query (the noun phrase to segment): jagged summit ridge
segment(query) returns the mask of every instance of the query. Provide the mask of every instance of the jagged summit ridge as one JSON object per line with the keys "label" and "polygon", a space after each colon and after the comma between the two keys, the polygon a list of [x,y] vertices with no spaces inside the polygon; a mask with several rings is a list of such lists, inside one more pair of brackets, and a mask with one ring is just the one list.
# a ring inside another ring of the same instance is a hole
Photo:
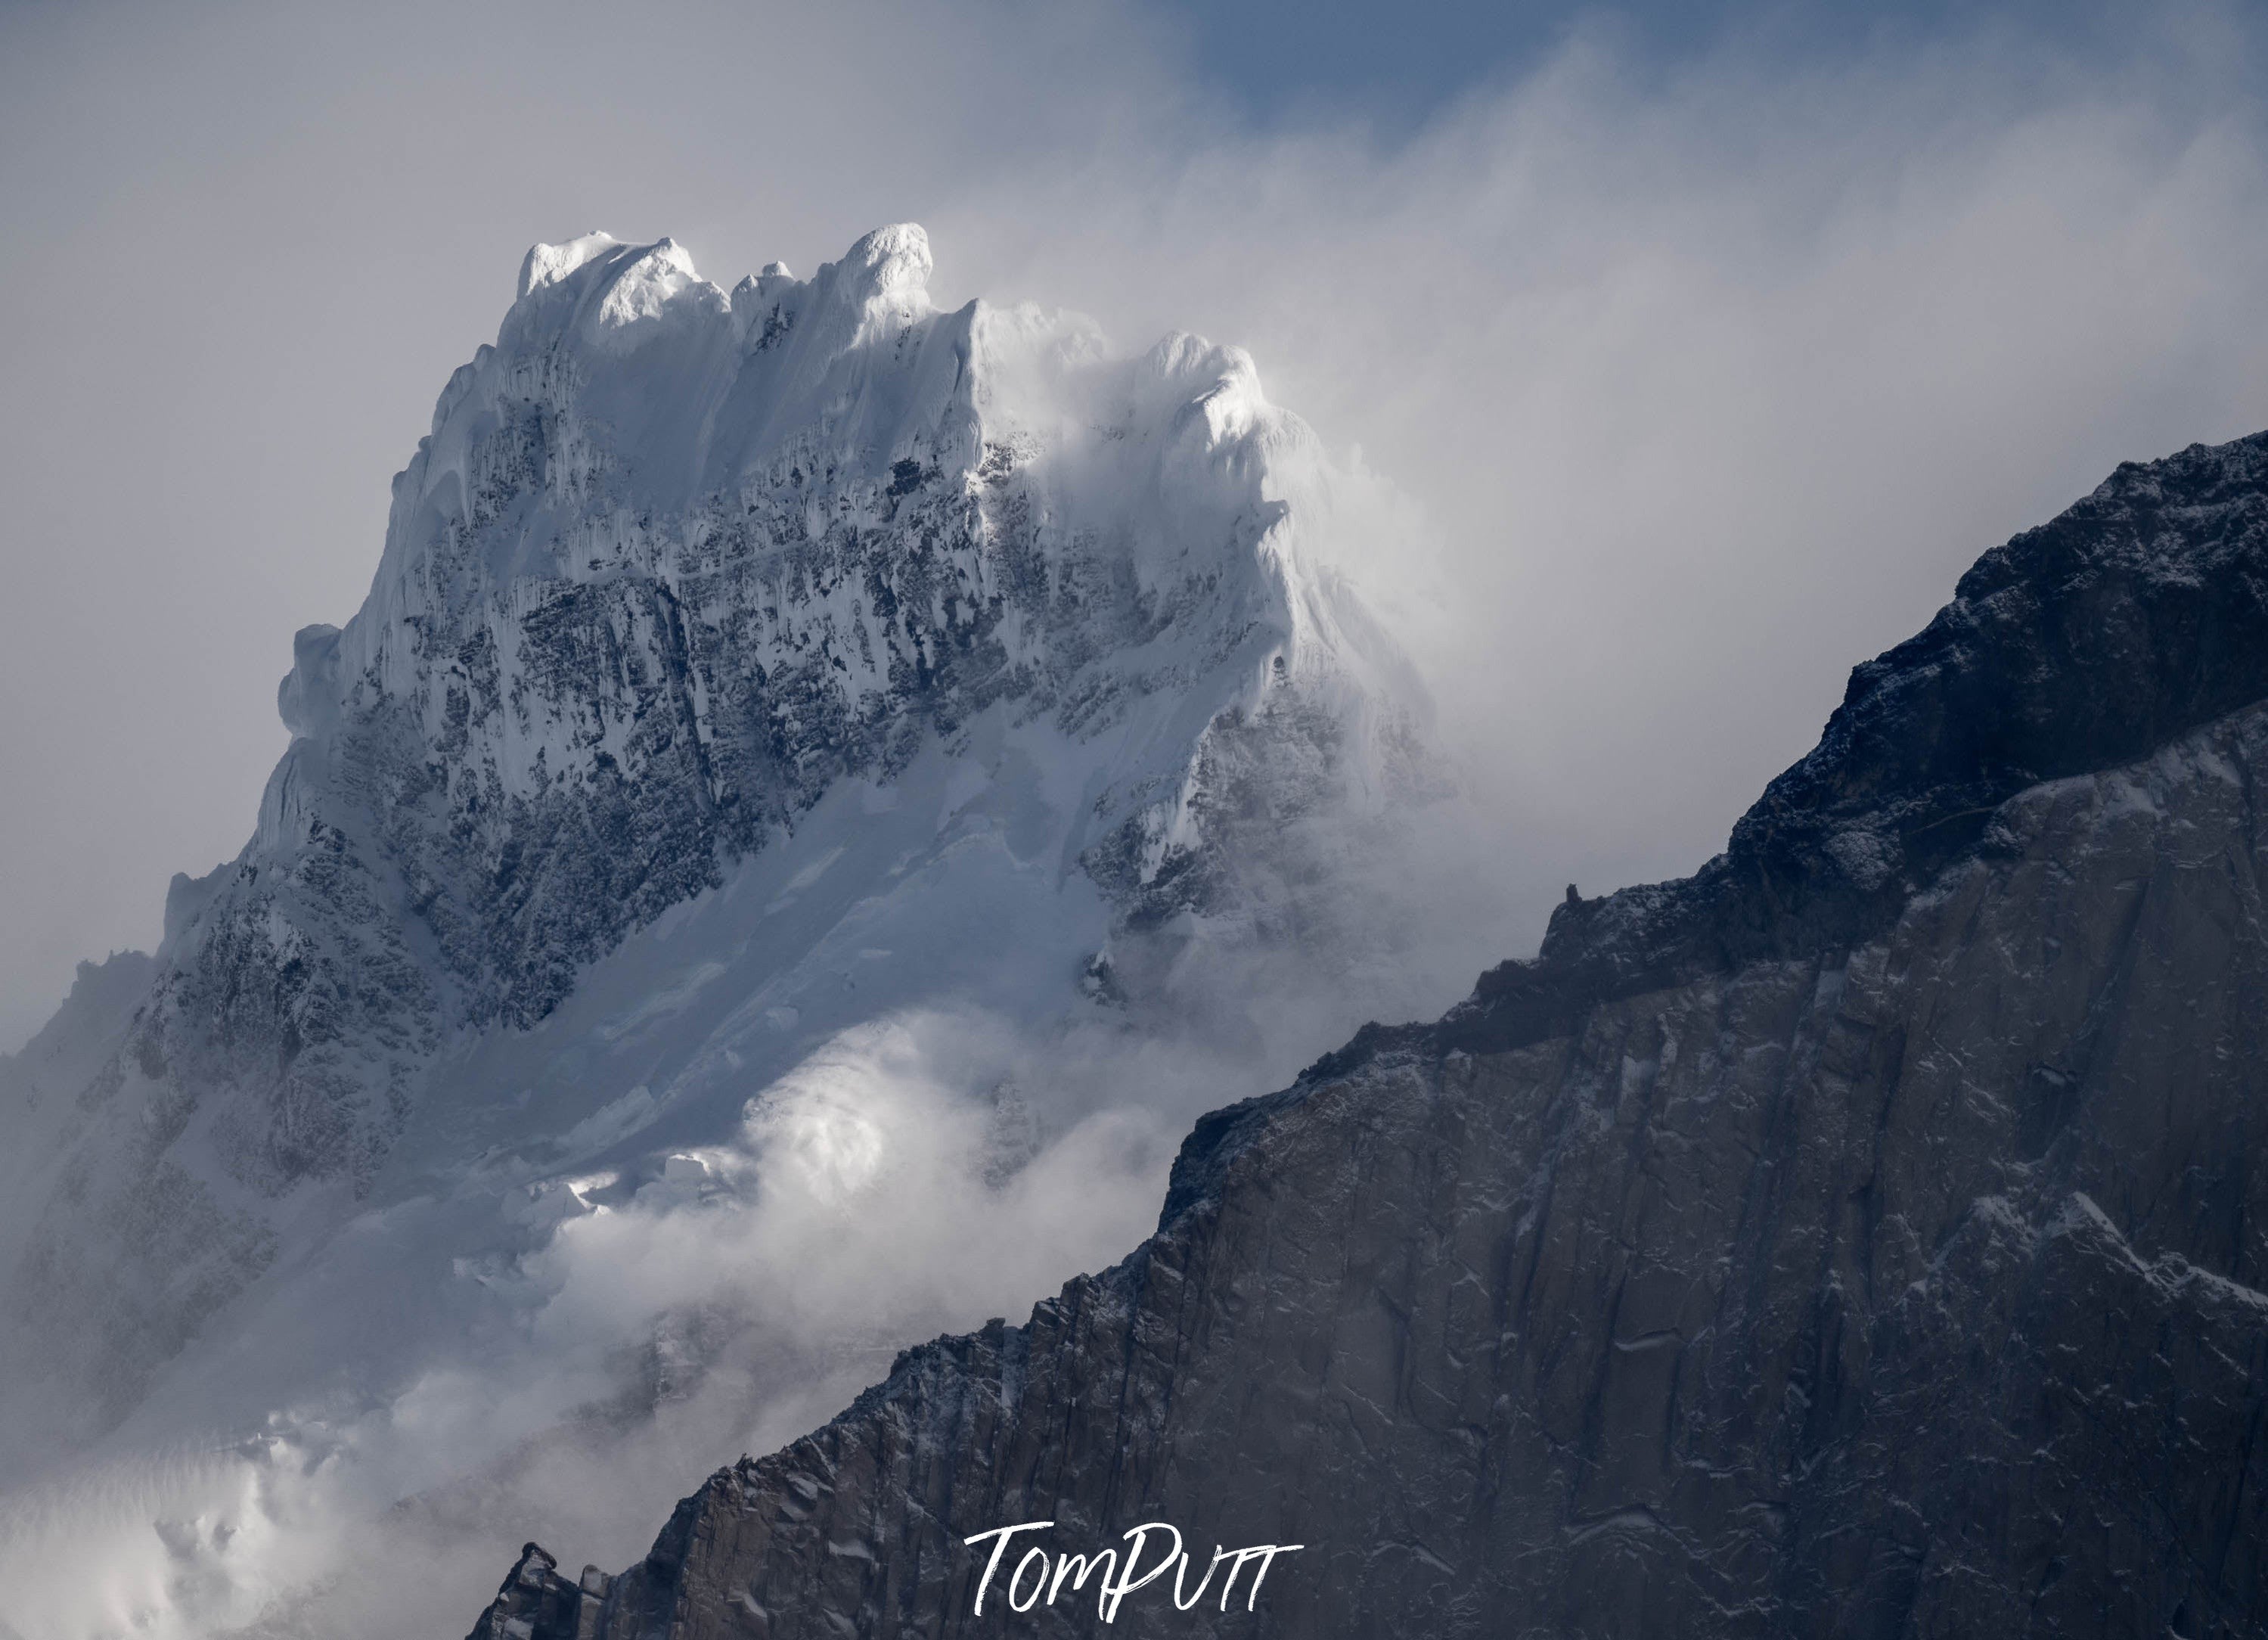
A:
{"label": "jagged summit ridge", "polygon": [[[390,809],[438,798],[471,823],[482,877],[506,879],[500,897],[400,829],[391,838],[475,1011],[525,1022],[552,1002],[593,940],[547,927],[549,904],[510,853],[555,849],[556,809],[584,809],[590,789],[665,773],[667,808],[641,824],[747,851],[844,772],[896,767],[923,737],[1005,698],[1081,737],[1145,716],[1080,853],[1139,815],[1145,881],[1164,861],[1158,838],[1188,836],[1179,787],[1209,723],[1225,710],[1253,711],[1278,683],[1338,684],[1365,659],[1340,629],[1336,591],[1304,570],[1271,476],[1313,441],[1266,401],[1246,355],[1175,336],[1130,367],[1105,366],[1093,333],[1027,310],[930,307],[926,236],[903,225],[872,233],[807,283],[769,274],[725,292],[700,280],[674,243],[622,247],[597,236],[535,250],[497,343],[456,374],[398,494],[372,602],[342,633],[304,632],[281,696],[287,723],[390,775]],[[676,850],[610,892],[632,923],[708,877],[702,849]],[[651,677],[613,658],[615,648],[653,660]],[[482,941],[459,931],[487,911]]]}

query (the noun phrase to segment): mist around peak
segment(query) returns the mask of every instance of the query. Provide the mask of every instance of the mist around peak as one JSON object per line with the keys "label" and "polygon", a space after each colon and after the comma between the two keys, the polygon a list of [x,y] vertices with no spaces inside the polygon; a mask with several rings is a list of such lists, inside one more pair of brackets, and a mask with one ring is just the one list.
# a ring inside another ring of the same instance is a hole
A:
{"label": "mist around peak", "polygon": [[1372,492],[1264,393],[1250,355],[1179,333],[1132,357],[1043,309],[932,307],[926,237],[907,226],[869,234],[806,282],[777,268],[725,292],[679,247],[589,236],[532,250],[497,341],[453,375],[405,471],[372,594],[350,622],[301,630],[276,703],[293,735],[238,861],[173,889],[160,951],[95,978],[32,1054],[9,1061],[16,1311],[49,1319],[10,1332],[0,1581],[40,1634],[396,1633],[469,1610],[509,1531],[622,1559],[718,1449],[775,1445],[827,1417],[909,1343],[1020,1309],[1146,1230],[1181,1135],[1204,1109],[1277,1085],[1368,1016],[1417,1017],[1460,995],[1502,920],[1422,683],[1346,572]]}

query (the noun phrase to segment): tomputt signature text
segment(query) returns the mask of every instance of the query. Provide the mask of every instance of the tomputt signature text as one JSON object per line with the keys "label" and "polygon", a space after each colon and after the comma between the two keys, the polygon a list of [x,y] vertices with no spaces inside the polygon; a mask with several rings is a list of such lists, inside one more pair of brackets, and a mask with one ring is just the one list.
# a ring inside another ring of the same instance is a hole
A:
{"label": "tomputt signature text", "polygon": [[[1247,1564],[1256,1563],[1246,1591],[1247,1610],[1254,1609],[1261,1585],[1275,1555],[1300,1551],[1301,1544],[1262,1544],[1237,1549],[1218,1548],[1194,1590],[1183,1593],[1191,1557],[1182,1548],[1182,1533],[1170,1524],[1152,1521],[1123,1533],[1127,1544],[1122,1566],[1118,1549],[1104,1549],[1093,1555],[1067,1553],[1057,1557],[1035,1544],[1026,1548],[1003,1588],[1011,1609],[1028,1613],[1043,1599],[1052,1607],[1067,1585],[1074,1596],[1083,1592],[1091,1576],[1096,1578],[1099,1616],[1105,1624],[1112,1623],[1124,1597],[1173,1572],[1172,1595],[1178,1610],[1189,1611],[1202,1600],[1223,1561],[1230,1563],[1219,1593],[1219,1609],[1224,1612]],[[1031,1521],[978,1533],[963,1540],[970,1547],[991,1540],[991,1551],[976,1588],[973,1614],[983,1615],[986,1594],[1016,1534],[1052,1529],[1055,1521]],[[1170,1536],[1170,1544],[1152,1566],[1140,1570],[1146,1546],[1158,1536]]]}

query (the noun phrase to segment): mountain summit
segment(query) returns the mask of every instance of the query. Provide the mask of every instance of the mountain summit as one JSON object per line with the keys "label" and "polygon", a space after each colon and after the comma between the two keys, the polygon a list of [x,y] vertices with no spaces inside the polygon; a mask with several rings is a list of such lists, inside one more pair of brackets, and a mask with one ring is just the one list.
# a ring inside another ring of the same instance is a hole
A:
{"label": "mountain summit", "polygon": [[[934,307],[927,236],[902,225],[872,233],[806,281],[777,264],[727,290],[703,280],[681,247],[591,235],[530,250],[497,341],[453,373],[394,492],[383,555],[364,606],[343,626],[301,630],[277,704],[292,736],[237,860],[171,890],[161,949],[89,973],[53,1025],[0,1071],[8,1146],[0,1260],[13,1326],[0,1337],[11,1467],[19,1475],[197,1429],[255,1426],[335,1368],[374,1407],[432,1364],[416,1352],[434,1305],[502,1317],[535,1301],[514,1274],[562,1223],[726,1164],[699,1149],[745,1139],[752,1101],[843,1031],[939,1008],[976,1008],[1019,1031],[1180,1029],[1209,1009],[1247,1035],[1269,1033],[1201,975],[1225,951],[1358,968],[1369,920],[1344,890],[1351,832],[1440,789],[1411,675],[1316,547],[1337,483],[1308,428],[1267,401],[1248,356],[1183,335],[1121,359],[1086,322],[1025,307]],[[968,1068],[990,1113],[992,1178],[1110,1097]]]}

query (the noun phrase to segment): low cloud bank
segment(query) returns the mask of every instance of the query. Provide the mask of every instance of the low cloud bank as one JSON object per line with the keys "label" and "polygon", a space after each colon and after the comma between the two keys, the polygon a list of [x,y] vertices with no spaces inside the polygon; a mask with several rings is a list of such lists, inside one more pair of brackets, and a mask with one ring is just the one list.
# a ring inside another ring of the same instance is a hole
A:
{"label": "low cloud bank", "polygon": [[[730,1142],[674,1154],[656,1180],[613,1200],[607,1175],[531,1187],[526,1211],[557,1218],[528,1254],[469,1274],[501,1289],[519,1318],[512,1343],[472,1356],[437,1339],[431,1365],[376,1405],[343,1385],[281,1408],[251,1437],[129,1456],[8,1502],[0,1514],[0,1620],[23,1636],[253,1633],[446,1634],[470,1621],[521,1538],[533,1534],[616,1569],[641,1555],[673,1501],[720,1461],[779,1445],[831,1417],[908,1342],[1023,1311],[1071,1274],[1120,1258],[1152,1224],[1183,1112],[1207,1100],[1232,1068],[1204,1055],[1108,1040],[1025,1043],[1005,1021],[916,1012],[843,1032],[755,1101]],[[1019,1089],[1026,1077],[1109,1102],[1123,1095],[1080,1080],[1147,1083],[1142,1103],[1112,1103],[1051,1134]]]}

